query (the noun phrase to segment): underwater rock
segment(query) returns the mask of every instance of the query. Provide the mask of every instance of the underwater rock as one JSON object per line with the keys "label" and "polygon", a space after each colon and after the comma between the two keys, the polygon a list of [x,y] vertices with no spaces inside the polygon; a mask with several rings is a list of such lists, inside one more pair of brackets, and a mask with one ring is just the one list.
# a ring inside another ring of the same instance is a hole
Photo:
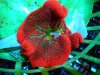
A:
{"label": "underwater rock", "polygon": [[87,31],[83,18],[81,14],[76,10],[75,13],[74,12],[72,19],[73,17],[73,21],[68,25],[68,27],[72,32],[73,33],[78,32],[83,36],[81,37],[86,38],[88,34]]}
{"label": "underwater rock", "polygon": [[0,40],[0,49],[13,47],[20,46],[20,45],[17,41],[16,33],[13,34],[5,38]]}

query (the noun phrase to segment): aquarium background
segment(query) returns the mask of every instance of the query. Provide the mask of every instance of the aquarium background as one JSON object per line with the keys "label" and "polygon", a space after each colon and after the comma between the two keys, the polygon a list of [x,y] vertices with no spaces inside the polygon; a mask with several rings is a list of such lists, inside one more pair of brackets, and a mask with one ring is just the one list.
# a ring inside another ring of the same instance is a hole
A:
{"label": "aquarium background", "polygon": [[19,44],[17,43],[16,38],[16,33],[18,28],[22,23],[30,12],[35,10],[42,6],[43,4],[46,0],[0,0],[0,75],[100,75],[100,0],[57,0],[68,9],[68,15],[65,20],[67,25],[73,32],[73,33],[78,31],[79,32],[82,34],[85,39],[84,43],[80,44],[78,48],[77,49],[72,51],[70,55],[68,60],[63,65],[51,67],[49,68],[40,67],[32,68],[32,65],[31,67],[30,62],[26,61],[25,57],[23,56],[22,55],[20,51],[21,49]]}

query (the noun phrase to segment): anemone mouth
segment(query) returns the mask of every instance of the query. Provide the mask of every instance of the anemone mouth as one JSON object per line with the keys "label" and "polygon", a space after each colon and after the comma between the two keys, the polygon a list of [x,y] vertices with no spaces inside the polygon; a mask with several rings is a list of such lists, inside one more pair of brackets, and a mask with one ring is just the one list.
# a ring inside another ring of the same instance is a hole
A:
{"label": "anemone mouth", "polygon": [[63,32],[63,28],[56,27],[55,29],[51,28],[48,24],[48,27],[43,29],[41,26],[42,25],[38,25],[36,29],[38,31],[41,33],[39,36],[45,36],[45,40],[50,40],[52,38],[56,38],[60,36]]}

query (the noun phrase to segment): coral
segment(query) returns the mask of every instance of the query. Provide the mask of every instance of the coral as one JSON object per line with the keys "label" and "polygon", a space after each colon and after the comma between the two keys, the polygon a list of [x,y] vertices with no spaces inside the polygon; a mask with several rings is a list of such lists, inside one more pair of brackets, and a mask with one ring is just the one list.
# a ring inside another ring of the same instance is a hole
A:
{"label": "coral", "polygon": [[78,33],[74,33],[73,35],[66,25],[64,19],[67,15],[68,12],[66,8],[65,7],[60,5],[60,3],[55,0],[47,0],[42,7],[35,11],[30,13],[26,19],[23,23],[18,30],[17,36],[18,40],[18,41],[21,45],[22,49],[22,53],[28,57],[33,67],[41,67],[39,66],[48,67],[55,66],[63,64],[68,58],[69,54],[70,54],[71,50],[77,48],[80,42],[83,42],[83,40],[82,36]]}

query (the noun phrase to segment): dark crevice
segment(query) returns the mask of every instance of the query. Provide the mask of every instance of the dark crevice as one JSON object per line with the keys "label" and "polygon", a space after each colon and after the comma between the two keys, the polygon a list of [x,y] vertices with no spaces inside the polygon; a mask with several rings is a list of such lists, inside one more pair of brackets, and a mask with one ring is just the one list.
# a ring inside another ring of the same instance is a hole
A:
{"label": "dark crevice", "polygon": [[0,68],[4,68],[13,69],[15,68],[15,62],[9,60],[1,59],[0,60]]}

